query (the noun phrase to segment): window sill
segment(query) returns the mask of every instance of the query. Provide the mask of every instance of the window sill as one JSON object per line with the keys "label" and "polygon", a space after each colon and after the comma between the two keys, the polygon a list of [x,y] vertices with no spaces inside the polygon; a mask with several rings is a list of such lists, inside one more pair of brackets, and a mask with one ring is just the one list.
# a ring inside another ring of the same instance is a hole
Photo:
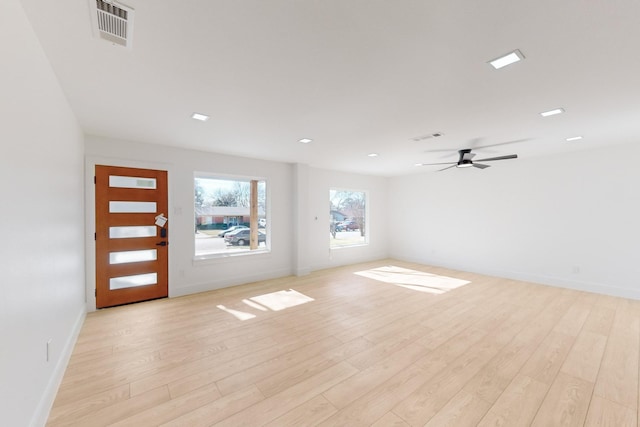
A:
{"label": "window sill", "polygon": [[330,250],[341,250],[351,248],[362,247],[369,246],[369,243],[362,243],[360,244],[354,244],[350,245],[338,246],[330,247]]}
{"label": "window sill", "polygon": [[268,248],[261,248],[263,249],[249,250],[236,251],[229,253],[214,253],[210,254],[198,255],[194,256],[193,260],[193,265],[208,264],[216,263],[220,262],[231,261],[231,260],[248,256],[252,256],[267,255],[271,253],[271,250]]}

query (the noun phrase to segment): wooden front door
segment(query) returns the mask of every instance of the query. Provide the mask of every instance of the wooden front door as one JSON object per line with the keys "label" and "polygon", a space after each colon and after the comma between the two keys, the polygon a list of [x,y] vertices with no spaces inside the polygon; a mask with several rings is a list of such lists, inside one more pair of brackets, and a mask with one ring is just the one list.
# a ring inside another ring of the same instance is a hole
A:
{"label": "wooden front door", "polygon": [[96,307],[101,308],[164,297],[168,296],[168,241],[169,223],[162,220],[168,216],[167,184],[167,171],[95,165],[96,236]]}

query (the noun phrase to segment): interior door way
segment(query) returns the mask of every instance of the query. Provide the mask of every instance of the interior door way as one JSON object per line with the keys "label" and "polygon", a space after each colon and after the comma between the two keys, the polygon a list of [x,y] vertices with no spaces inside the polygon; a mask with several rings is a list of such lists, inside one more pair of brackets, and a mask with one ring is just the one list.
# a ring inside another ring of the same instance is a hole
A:
{"label": "interior door way", "polygon": [[164,297],[168,296],[168,225],[167,171],[95,165],[96,241],[96,308],[102,308]]}

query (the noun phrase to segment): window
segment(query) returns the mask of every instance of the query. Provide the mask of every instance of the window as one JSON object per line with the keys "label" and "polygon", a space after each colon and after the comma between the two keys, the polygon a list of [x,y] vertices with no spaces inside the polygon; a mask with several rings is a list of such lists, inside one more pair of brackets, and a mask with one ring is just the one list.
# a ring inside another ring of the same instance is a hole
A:
{"label": "window", "polygon": [[367,216],[366,192],[362,191],[338,189],[330,189],[330,248],[336,248],[359,245],[363,245],[368,243],[367,223]]}
{"label": "window", "polygon": [[266,181],[262,179],[217,177],[200,173],[195,175],[194,182],[195,242],[195,257],[202,257],[268,250],[266,207]]}

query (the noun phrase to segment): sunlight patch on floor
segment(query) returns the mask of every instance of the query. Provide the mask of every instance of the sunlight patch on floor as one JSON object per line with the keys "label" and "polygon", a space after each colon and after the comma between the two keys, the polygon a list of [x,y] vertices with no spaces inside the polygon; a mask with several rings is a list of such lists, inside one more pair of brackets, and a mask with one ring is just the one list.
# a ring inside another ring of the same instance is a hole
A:
{"label": "sunlight patch on floor", "polygon": [[[270,311],[280,311],[292,307],[314,301],[314,299],[292,289],[289,289],[261,295],[247,299],[243,299],[242,302],[249,307],[263,312]],[[231,314],[239,320],[248,320],[257,317],[255,314],[235,309],[231,309],[223,305],[218,305],[217,308]]]}
{"label": "sunlight patch on floor", "polygon": [[314,299],[307,296],[292,289],[284,290],[262,295],[250,298],[251,301],[262,305],[274,311],[279,311],[288,308],[314,301]]}
{"label": "sunlight patch on floor", "polygon": [[235,316],[237,319],[242,320],[242,321],[251,319],[256,317],[256,315],[249,313],[241,311],[228,308],[223,305],[218,305],[217,308]]}
{"label": "sunlight patch on floor", "polygon": [[394,266],[386,266],[354,273],[354,274],[390,284],[421,292],[437,294],[442,294],[470,283],[470,281],[413,270]]}
{"label": "sunlight patch on floor", "polygon": [[242,302],[250,307],[254,308],[261,311],[267,311],[269,310],[265,307],[259,304],[247,299],[243,299]]}

